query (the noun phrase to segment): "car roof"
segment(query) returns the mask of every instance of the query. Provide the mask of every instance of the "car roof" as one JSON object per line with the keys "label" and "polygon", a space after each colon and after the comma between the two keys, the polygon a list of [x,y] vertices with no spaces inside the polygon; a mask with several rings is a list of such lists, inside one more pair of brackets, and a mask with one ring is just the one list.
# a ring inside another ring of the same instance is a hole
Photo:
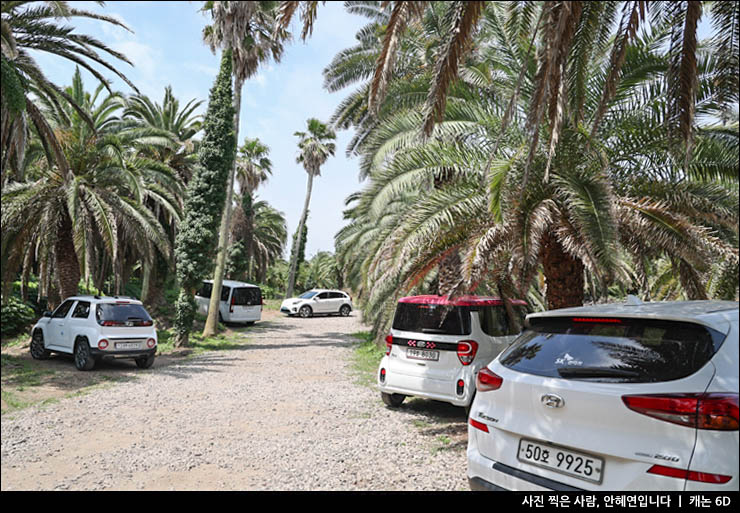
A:
{"label": "car roof", "polygon": [[733,321],[737,323],[739,303],[731,301],[711,300],[650,302],[643,302],[635,297],[623,303],[600,304],[539,312],[528,315],[526,319],[570,316],[575,315],[586,317],[610,316],[628,318],[642,318],[699,323],[726,332],[729,327],[728,323]]}
{"label": "car roof", "polygon": [[[223,286],[234,287],[255,287],[260,288],[256,285],[244,282],[232,280],[223,280],[222,283]],[[202,280],[206,283],[213,283],[213,280]]]}
{"label": "car roof", "polygon": [[[404,297],[399,299],[399,303],[424,304],[444,305],[453,306],[498,306],[503,305],[503,299],[496,297],[487,296],[465,295],[450,299],[448,296],[428,295],[419,295]],[[517,299],[511,299],[512,304],[522,306],[526,306],[527,302]]]}
{"label": "car roof", "polygon": [[104,302],[116,301],[132,303],[141,304],[143,303],[140,300],[129,296],[109,296],[87,295],[79,295],[66,298],[65,300],[78,300]]}

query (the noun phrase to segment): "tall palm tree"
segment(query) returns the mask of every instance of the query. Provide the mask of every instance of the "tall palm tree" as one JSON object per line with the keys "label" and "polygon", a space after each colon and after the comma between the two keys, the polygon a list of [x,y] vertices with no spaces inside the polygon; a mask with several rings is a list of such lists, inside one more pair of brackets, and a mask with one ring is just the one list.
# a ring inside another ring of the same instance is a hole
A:
{"label": "tall palm tree", "polygon": [[[307,174],[307,187],[303,210],[299,222],[296,234],[303,233],[309,208],[314,178],[320,176],[321,167],[329,157],[334,155],[336,147],[332,141],[336,139],[336,133],[325,124],[314,118],[307,120],[307,130],[295,132],[295,136],[299,137],[298,147],[300,152],[295,162],[302,164]],[[286,297],[292,296],[295,284],[298,255],[298,251],[293,251],[290,266],[290,272],[286,289]],[[298,236],[295,243],[301,238]]]}
{"label": "tall palm tree", "polygon": [[[239,1],[206,1],[203,10],[211,13],[214,23],[204,28],[203,37],[214,52],[218,47],[232,49],[234,84],[234,124],[238,141],[242,86],[245,81],[257,72],[260,65],[271,58],[279,62],[282,55],[284,42],[289,38],[288,31],[277,29],[275,21],[277,2]],[[230,178],[221,226],[219,233],[219,248],[214,275],[214,284],[210,300],[209,313],[204,330],[204,337],[216,333],[218,305],[225,268],[228,238],[231,221],[233,188],[236,172],[236,160]]]}
{"label": "tall palm tree", "polygon": [[23,161],[23,154],[29,139],[29,126],[34,127],[44,148],[50,166],[56,164],[64,175],[70,170],[59,142],[39,106],[40,100],[53,104],[58,113],[63,113],[62,104],[68,103],[91,125],[91,121],[80,106],[62,89],[47,79],[31,54],[30,50],[52,54],[73,62],[87,70],[102,83],[108,83],[95,65],[101,66],[117,75],[133,89],[138,90],[121,72],[101,54],[106,54],[131,65],[127,58],[91,36],[75,33],[74,28],[63,24],[68,19],[94,19],[129,29],[115,18],[70,7],[66,1],[45,2],[15,1],[4,2],[0,8],[0,59],[2,66],[2,112],[0,149],[2,156],[0,163],[0,185],[4,186],[6,182],[6,169],[8,165],[16,166]]}

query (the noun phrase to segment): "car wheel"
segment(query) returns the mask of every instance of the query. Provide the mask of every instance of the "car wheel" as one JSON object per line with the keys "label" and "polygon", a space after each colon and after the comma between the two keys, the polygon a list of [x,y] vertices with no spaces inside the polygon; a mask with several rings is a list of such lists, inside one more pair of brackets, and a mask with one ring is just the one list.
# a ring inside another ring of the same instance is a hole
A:
{"label": "car wheel", "polygon": [[88,371],[94,368],[96,361],[92,355],[90,349],[88,342],[84,339],[77,340],[74,350],[74,358],[76,369],[83,371]]}
{"label": "car wheel", "polygon": [[33,335],[32,340],[30,346],[30,352],[33,359],[42,360],[48,359],[50,356],[50,351],[46,350],[44,346],[43,332],[40,330],[36,330]]}
{"label": "car wheel", "polygon": [[390,394],[381,392],[381,396],[383,401],[387,406],[394,407],[399,407],[405,400],[406,396],[402,394]]}
{"label": "car wheel", "polygon": [[311,307],[310,307],[306,305],[306,306],[301,307],[299,311],[299,315],[303,318],[307,318],[312,316],[312,311]]}
{"label": "car wheel", "polygon": [[135,360],[137,367],[141,369],[146,369],[151,368],[153,364],[155,359],[155,355],[153,354],[148,356],[137,358]]}
{"label": "car wheel", "polygon": [[343,305],[340,309],[339,313],[343,316],[346,317],[350,315],[351,309],[348,305]]}

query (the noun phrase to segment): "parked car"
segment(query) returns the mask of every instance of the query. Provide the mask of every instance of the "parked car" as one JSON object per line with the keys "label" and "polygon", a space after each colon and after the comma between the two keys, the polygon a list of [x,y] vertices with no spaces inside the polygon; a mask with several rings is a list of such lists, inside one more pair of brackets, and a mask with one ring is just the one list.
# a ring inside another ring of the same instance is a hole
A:
{"label": "parked car", "polygon": [[527,328],[516,341],[477,376],[477,394],[469,414],[468,475],[472,490],[584,490],[597,491],[640,490],[715,491],[738,490],[738,302],[720,301],[659,302],[641,303],[637,300],[621,305],[602,305],[551,311],[528,315]]}
{"label": "parked car", "polygon": [[140,301],[127,297],[76,296],[68,298],[52,312],[46,312],[33,328],[30,350],[33,359],[45,360],[53,353],[65,353],[74,355],[75,366],[80,370],[91,370],[100,359],[107,358],[133,358],[139,368],[150,368],[154,362],[157,346],[157,335],[153,321]]}
{"label": "parked car", "polygon": [[347,317],[353,309],[351,297],[345,292],[338,290],[313,289],[303,293],[297,297],[287,299],[282,302],[280,310],[281,312],[290,316],[297,315],[304,318],[311,317],[317,314],[337,314]]}
{"label": "parked car", "polygon": [[383,402],[392,407],[400,406],[408,395],[441,401],[468,408],[475,394],[475,374],[516,338],[526,314],[526,302],[519,300],[512,300],[511,310],[515,318],[513,323],[501,298],[465,296],[450,300],[445,296],[424,296],[401,297],[397,305],[391,331],[386,338],[386,353],[379,365],[377,380]]}
{"label": "parked car", "polygon": [[[223,280],[219,308],[219,322],[252,324],[260,320],[263,307],[263,301],[261,289],[255,285],[238,281]],[[200,289],[196,293],[195,298],[199,312],[207,316],[208,312],[213,284],[213,280],[204,280]]]}

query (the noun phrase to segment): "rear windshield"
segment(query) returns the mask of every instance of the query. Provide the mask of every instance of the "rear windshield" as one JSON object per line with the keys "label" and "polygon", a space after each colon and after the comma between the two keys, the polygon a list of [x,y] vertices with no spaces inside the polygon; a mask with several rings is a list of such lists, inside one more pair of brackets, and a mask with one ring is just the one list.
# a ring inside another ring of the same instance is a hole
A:
{"label": "rear windshield", "polygon": [[249,306],[260,305],[261,303],[261,290],[256,287],[252,287],[248,288],[235,288],[232,297],[232,304],[237,305]]}
{"label": "rear windshield", "polygon": [[127,322],[132,322],[135,324],[146,323],[150,323],[152,319],[142,305],[127,303],[102,303],[97,305],[96,310],[96,318],[98,322],[109,321],[124,324]]}
{"label": "rear windshield", "polygon": [[691,323],[664,321],[621,319],[603,319],[597,322],[586,319],[569,319],[533,319],[531,329],[527,330],[501,355],[500,362],[508,368],[526,373],[550,377],[601,382],[628,382],[643,383],[675,380],[691,375],[707,363],[719,348],[725,336],[714,330]]}
{"label": "rear windshield", "polygon": [[469,307],[456,307],[445,305],[439,305],[404,303],[398,303],[393,323],[393,329],[414,332],[451,335],[467,335],[471,333]]}

